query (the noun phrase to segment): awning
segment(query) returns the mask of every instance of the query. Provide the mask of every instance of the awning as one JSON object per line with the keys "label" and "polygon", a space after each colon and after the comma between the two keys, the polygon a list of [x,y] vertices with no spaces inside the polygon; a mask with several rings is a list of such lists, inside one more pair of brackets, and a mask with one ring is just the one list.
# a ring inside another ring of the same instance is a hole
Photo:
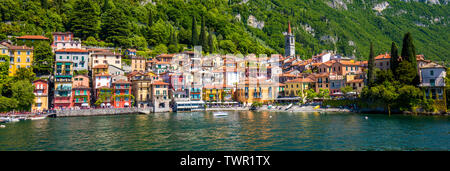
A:
{"label": "awning", "polygon": [[81,106],[84,107],[88,107],[90,105],[87,103],[82,103]]}
{"label": "awning", "polygon": [[124,103],[125,106],[129,106],[129,103],[127,102]]}
{"label": "awning", "polygon": [[107,106],[111,106],[111,104],[109,103],[107,103]]}
{"label": "awning", "polygon": [[103,103],[101,103],[101,106],[105,106],[105,104]]}

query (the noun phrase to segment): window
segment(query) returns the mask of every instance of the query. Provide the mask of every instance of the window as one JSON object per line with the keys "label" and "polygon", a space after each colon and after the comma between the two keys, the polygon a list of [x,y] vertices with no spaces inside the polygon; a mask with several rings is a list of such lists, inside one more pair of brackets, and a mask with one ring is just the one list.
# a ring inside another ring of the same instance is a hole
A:
{"label": "window", "polygon": [[30,55],[30,51],[26,51],[28,52],[25,54]]}
{"label": "window", "polygon": [[28,57],[27,56],[26,62],[30,62],[30,58]]}
{"label": "window", "polygon": [[62,56],[60,56],[59,59],[62,59]]}
{"label": "window", "polygon": [[432,76],[434,75],[434,71],[432,69],[430,72],[431,77]]}
{"label": "window", "polygon": [[57,36],[54,37],[55,43],[57,40]]}
{"label": "window", "polygon": [[18,57],[17,60],[17,62],[20,62],[20,57]]}
{"label": "window", "polygon": [[22,54],[21,53],[20,49],[18,52],[18,55]]}

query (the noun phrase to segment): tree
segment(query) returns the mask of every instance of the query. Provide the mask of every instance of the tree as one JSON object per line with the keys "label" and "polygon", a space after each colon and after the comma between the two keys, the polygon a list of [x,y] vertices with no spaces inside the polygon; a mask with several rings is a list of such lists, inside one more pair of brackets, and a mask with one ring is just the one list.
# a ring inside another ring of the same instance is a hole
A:
{"label": "tree", "polygon": [[348,95],[346,94],[353,91],[353,87],[349,86],[346,86],[341,88],[341,92],[345,95]]}
{"label": "tree", "polygon": [[192,44],[191,43],[192,48],[197,45],[198,45],[198,35],[196,25],[196,21],[195,16],[193,16],[192,21],[192,25],[191,29],[192,31],[191,42]]}
{"label": "tree", "polygon": [[162,44],[160,44],[154,48],[153,54],[156,55],[160,54],[164,54],[168,53],[168,49],[166,45]]}
{"label": "tree", "polygon": [[19,68],[16,73],[14,77],[15,82],[16,81],[20,81],[23,80],[27,81],[31,83],[35,78],[36,74],[33,72],[31,68]]}
{"label": "tree", "polygon": [[419,88],[409,85],[404,85],[398,89],[398,95],[399,93],[398,99],[402,99],[400,100],[398,100],[397,103],[399,106],[401,110],[410,110],[412,107],[417,106],[419,105],[420,101],[423,97],[423,93]]}
{"label": "tree", "polygon": [[361,93],[362,97],[371,101],[372,102],[379,101],[383,102],[386,106],[390,115],[390,111],[391,106],[397,99],[399,94],[397,92],[395,87],[389,82],[383,82],[383,84],[378,85],[370,87],[365,87]]}
{"label": "tree", "polygon": [[391,82],[395,80],[394,75],[391,70],[379,70],[378,67],[376,70],[376,74],[377,78],[375,82],[376,85],[381,84],[386,81]]}
{"label": "tree", "polygon": [[114,3],[110,0],[104,0],[104,5],[103,3],[102,11],[105,12],[109,10],[110,9],[116,8],[115,7]]}
{"label": "tree", "polygon": [[309,89],[305,90],[306,96],[306,98],[310,101],[311,101],[316,97],[318,96],[318,92],[317,94],[315,90],[311,88],[312,89]]}
{"label": "tree", "polygon": [[48,43],[44,42],[40,42],[42,43],[37,44],[35,48],[34,53],[33,65],[32,67],[34,72],[38,75],[49,75],[53,73],[54,55],[51,47]]}
{"label": "tree", "polygon": [[373,44],[371,41],[370,45],[370,49],[368,63],[368,85],[369,87],[373,85],[375,77],[375,65],[374,61],[375,63],[373,48]]}
{"label": "tree", "polygon": [[398,77],[399,76],[395,75],[397,67],[398,69],[399,64],[399,60],[398,49],[395,43],[393,42],[392,41],[391,50],[390,57],[391,55],[390,62],[390,68],[392,72],[393,73],[395,78],[397,79]]}
{"label": "tree", "polygon": [[397,79],[401,84],[412,85],[416,75],[416,70],[413,68],[416,68],[412,66],[411,63],[406,60],[402,60],[404,61],[400,62],[399,66],[396,70],[396,74],[398,77],[398,79]]}
{"label": "tree", "polygon": [[326,89],[320,88],[318,93],[317,96],[319,98],[329,98],[330,96],[330,94],[329,89]]}
{"label": "tree", "polygon": [[226,50],[224,51],[227,53],[238,53],[237,50],[236,45],[230,40],[223,40],[219,42],[219,45],[220,49]]}
{"label": "tree", "polygon": [[210,28],[209,32],[208,45],[209,49],[208,49],[210,54],[212,54],[214,51],[215,50],[213,40],[214,42],[213,38],[212,29]]}
{"label": "tree", "polygon": [[201,26],[200,35],[200,43],[204,52],[210,51],[208,49],[208,42],[206,34],[205,18],[206,17],[202,16]]}
{"label": "tree", "polygon": [[79,37],[84,40],[85,39],[90,36],[97,37],[98,37],[98,33],[100,29],[100,9],[98,5],[98,4],[93,1],[89,0],[78,0],[73,4],[75,4],[69,21],[70,29],[74,34],[77,37]]}
{"label": "tree", "polygon": [[122,11],[117,8],[112,8],[107,11],[104,15],[102,22],[101,28],[102,38],[107,41],[123,47],[130,47],[131,42],[127,42],[127,39],[130,33],[128,21],[125,15]]}
{"label": "tree", "polygon": [[34,96],[33,90],[34,92],[34,87],[29,80],[21,80],[12,85],[11,89],[12,91],[12,97],[18,101],[19,102],[21,102],[17,105],[17,109],[20,110],[29,111],[31,108],[32,103],[33,105],[35,94]]}
{"label": "tree", "polygon": [[412,33],[406,33],[403,39],[403,45],[401,55],[403,61],[408,61],[410,64],[411,70],[414,74],[411,73],[411,75],[413,78],[413,79],[410,84],[413,85],[418,85],[420,81],[420,80],[417,69],[417,63],[415,45],[414,47],[413,40],[411,34]]}

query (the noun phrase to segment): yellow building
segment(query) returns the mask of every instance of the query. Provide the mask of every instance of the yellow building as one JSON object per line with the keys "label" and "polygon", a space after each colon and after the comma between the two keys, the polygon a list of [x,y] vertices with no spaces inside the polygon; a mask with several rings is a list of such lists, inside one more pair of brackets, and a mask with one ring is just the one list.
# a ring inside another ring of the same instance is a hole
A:
{"label": "yellow building", "polygon": [[145,58],[136,56],[132,56],[134,57],[131,57],[131,63],[132,71],[136,71],[145,72],[146,62]]}
{"label": "yellow building", "polygon": [[34,102],[32,105],[32,111],[41,111],[48,110],[48,84],[46,80],[39,79],[34,81],[33,80],[34,92],[33,92],[35,95]]}
{"label": "yellow building", "polygon": [[236,92],[237,101],[245,104],[249,105],[255,102],[266,103],[273,103],[276,98],[278,97],[279,91],[280,93],[285,85],[279,83],[273,82],[266,80],[254,80],[250,79],[250,82],[248,79],[243,82],[239,83],[238,84]]}
{"label": "yellow building", "polygon": [[233,87],[229,85],[207,85],[203,87],[203,89],[202,93],[203,93],[202,97],[204,101],[209,102],[218,102],[233,101],[232,97],[233,91]]}
{"label": "yellow building", "polygon": [[285,84],[285,96],[289,96],[292,97],[296,96],[298,97],[302,95],[297,93],[302,92],[304,91],[302,90],[307,90],[311,87],[314,87],[311,85],[315,82],[313,79],[306,77],[308,78],[298,78],[291,80],[286,81]]}
{"label": "yellow building", "polygon": [[93,75],[97,75],[98,74],[103,73],[107,74],[108,72],[108,64],[99,64],[92,68],[93,69],[92,72],[93,70]]}
{"label": "yellow building", "polygon": [[4,44],[7,48],[8,46],[10,61],[9,76],[11,76],[15,75],[15,74],[19,68],[29,68],[32,66],[33,58],[33,48],[25,46],[13,46],[8,44]]}

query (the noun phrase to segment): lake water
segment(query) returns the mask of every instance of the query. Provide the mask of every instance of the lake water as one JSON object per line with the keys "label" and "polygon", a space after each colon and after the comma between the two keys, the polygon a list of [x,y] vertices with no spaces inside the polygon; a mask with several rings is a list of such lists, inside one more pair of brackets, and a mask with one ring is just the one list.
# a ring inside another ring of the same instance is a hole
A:
{"label": "lake water", "polygon": [[6,128],[0,128],[0,150],[99,150],[140,151],[191,150],[196,151],[213,150],[268,150],[272,151],[297,150],[315,151],[320,150],[439,150],[449,151],[450,147],[450,116],[425,116],[385,115],[342,113],[298,113],[276,112],[260,112],[244,111],[242,112],[228,112],[228,116],[217,117],[210,112],[174,113],[142,115],[127,115],[84,117],[48,118],[44,120],[24,121],[13,123],[6,123]]}

